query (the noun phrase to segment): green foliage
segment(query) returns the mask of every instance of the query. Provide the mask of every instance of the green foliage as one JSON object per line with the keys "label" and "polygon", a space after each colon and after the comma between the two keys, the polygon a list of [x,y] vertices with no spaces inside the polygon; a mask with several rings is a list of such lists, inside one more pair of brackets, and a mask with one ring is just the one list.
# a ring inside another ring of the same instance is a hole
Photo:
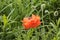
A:
{"label": "green foliage", "polygon": [[[60,40],[60,0],[0,0],[0,40]],[[38,28],[26,30],[24,29],[21,22],[24,17],[28,17],[32,15],[30,14],[35,14],[40,16],[41,18],[42,23]]]}

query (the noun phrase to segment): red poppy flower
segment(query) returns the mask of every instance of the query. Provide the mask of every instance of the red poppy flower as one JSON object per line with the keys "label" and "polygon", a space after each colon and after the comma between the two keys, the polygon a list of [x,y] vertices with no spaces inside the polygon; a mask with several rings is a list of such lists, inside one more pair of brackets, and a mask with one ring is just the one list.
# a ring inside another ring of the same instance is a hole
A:
{"label": "red poppy flower", "polygon": [[30,17],[25,17],[22,21],[23,24],[21,25],[23,25],[25,29],[35,28],[39,26],[41,24],[40,17],[37,15],[32,14],[32,16]]}

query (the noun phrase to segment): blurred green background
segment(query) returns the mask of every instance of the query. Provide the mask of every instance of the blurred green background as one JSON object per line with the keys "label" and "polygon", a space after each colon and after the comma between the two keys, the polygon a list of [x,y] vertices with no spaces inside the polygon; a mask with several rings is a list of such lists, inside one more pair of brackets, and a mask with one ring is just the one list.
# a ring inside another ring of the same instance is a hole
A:
{"label": "blurred green background", "polygon": [[[60,40],[60,0],[0,0],[0,40]],[[21,20],[25,17],[28,17],[32,15],[32,14],[39,15],[41,18],[42,23],[39,27],[34,29],[24,30],[24,28],[23,28]]]}

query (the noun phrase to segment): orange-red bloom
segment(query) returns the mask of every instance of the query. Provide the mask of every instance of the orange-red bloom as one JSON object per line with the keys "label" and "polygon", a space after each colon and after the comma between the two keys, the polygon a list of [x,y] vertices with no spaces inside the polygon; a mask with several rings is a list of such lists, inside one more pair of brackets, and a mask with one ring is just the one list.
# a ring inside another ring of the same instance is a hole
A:
{"label": "orange-red bloom", "polygon": [[25,29],[35,28],[39,26],[41,24],[40,17],[37,15],[33,15],[33,13],[31,17],[27,17],[22,20],[22,24],[23,22],[22,26],[23,25]]}

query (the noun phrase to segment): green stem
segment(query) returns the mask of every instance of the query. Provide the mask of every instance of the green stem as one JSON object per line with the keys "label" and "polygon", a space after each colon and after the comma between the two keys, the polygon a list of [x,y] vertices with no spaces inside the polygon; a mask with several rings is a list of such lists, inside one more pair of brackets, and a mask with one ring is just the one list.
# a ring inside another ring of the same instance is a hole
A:
{"label": "green stem", "polygon": [[32,35],[32,34],[34,30],[35,29],[32,29],[28,30],[25,40],[29,40]]}
{"label": "green stem", "polygon": [[[42,40],[46,40],[45,37],[45,32],[44,23],[44,19],[42,18],[43,27],[42,30],[42,35],[43,33],[42,38]],[[42,10],[42,17],[45,16],[43,14],[43,8]]]}

